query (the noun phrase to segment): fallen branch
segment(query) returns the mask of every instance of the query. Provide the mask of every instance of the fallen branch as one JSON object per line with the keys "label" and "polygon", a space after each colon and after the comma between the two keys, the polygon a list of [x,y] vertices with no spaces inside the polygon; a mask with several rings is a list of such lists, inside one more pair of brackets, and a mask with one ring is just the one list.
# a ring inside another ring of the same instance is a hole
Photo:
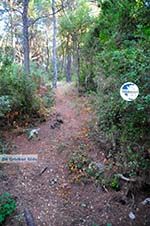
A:
{"label": "fallen branch", "polygon": [[26,222],[27,226],[36,226],[34,220],[33,216],[29,209],[26,208],[24,211],[24,215]]}
{"label": "fallen branch", "polygon": [[49,167],[45,167],[39,174],[40,177],[48,168]]}
{"label": "fallen branch", "polygon": [[104,191],[108,193],[108,191],[105,185],[102,186],[102,187]]}
{"label": "fallen branch", "polygon": [[124,174],[117,174],[116,176],[122,179],[123,180],[127,181],[128,182],[136,182],[136,179],[132,178],[128,178],[124,176],[122,175]]}

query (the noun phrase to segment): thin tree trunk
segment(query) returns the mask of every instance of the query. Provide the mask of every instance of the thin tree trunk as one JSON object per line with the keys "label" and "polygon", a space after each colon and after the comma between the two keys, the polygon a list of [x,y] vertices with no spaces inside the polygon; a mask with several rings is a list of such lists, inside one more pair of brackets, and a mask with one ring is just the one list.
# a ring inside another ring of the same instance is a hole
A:
{"label": "thin tree trunk", "polygon": [[80,83],[80,47],[77,35],[75,34],[72,35],[73,47],[73,62],[75,66],[74,70],[77,76],[77,85],[79,91]]}
{"label": "thin tree trunk", "polygon": [[71,55],[72,54],[68,53],[67,58],[66,72],[66,80],[68,83],[71,82]]}
{"label": "thin tree trunk", "polygon": [[12,2],[11,0],[9,4],[11,5],[9,5],[10,7],[10,14],[9,12],[10,17],[11,31],[11,41],[12,53],[12,58],[14,63],[15,59],[15,46],[14,31],[13,17]]}
{"label": "thin tree trunk", "polygon": [[46,46],[46,52],[47,56],[46,65],[46,71],[49,72],[49,67],[50,57],[49,51],[49,47],[48,43],[49,45],[48,39],[47,37]]}
{"label": "thin tree trunk", "polygon": [[62,54],[61,63],[61,67],[60,68],[61,74],[64,74],[65,72],[65,60],[64,51]]}
{"label": "thin tree trunk", "polygon": [[77,80],[78,91],[80,87],[80,50],[78,40],[77,43],[77,78],[78,82]]}
{"label": "thin tree trunk", "polygon": [[30,66],[29,51],[30,53],[29,48],[29,38],[28,23],[28,12],[29,0],[23,0],[23,12],[22,16],[23,24],[23,44],[24,60],[24,69],[25,75],[29,75],[30,71]]}
{"label": "thin tree trunk", "polygon": [[53,21],[53,45],[52,52],[53,56],[52,54],[53,71],[53,88],[57,88],[58,71],[57,64],[57,59],[56,46],[57,48],[56,43],[56,36],[57,32],[56,19],[56,15],[55,4],[55,0],[52,0],[52,5]]}
{"label": "thin tree trunk", "polygon": [[67,56],[66,61],[66,82],[71,82],[71,62],[72,64],[71,57],[71,53],[69,45],[70,38],[68,35],[67,39],[67,43],[66,52]]}

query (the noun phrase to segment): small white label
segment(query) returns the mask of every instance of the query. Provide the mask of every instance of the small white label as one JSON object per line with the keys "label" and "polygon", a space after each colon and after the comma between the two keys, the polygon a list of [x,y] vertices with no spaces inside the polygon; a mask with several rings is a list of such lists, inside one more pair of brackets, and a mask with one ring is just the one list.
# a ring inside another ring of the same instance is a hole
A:
{"label": "small white label", "polygon": [[128,83],[124,83],[121,87],[120,90],[120,94],[123,99],[127,101],[132,101],[136,99],[138,97],[139,93],[139,89],[137,85],[131,82],[126,82]]}
{"label": "small white label", "polygon": [[7,155],[3,154],[5,155],[0,155],[0,163],[25,163],[23,162],[29,163],[33,163],[38,161],[38,155]]}

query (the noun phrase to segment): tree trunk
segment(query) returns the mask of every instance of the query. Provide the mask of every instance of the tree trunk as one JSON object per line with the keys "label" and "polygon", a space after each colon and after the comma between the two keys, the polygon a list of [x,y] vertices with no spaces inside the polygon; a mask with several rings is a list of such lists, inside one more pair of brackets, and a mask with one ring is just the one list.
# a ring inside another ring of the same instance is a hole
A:
{"label": "tree trunk", "polygon": [[75,34],[72,34],[73,48],[73,62],[75,66],[75,67],[74,69],[77,76],[77,86],[79,91],[80,83],[80,45],[78,39],[77,34],[73,33]]}
{"label": "tree trunk", "polygon": [[28,12],[29,0],[23,0],[23,12],[22,16],[23,24],[23,45],[24,61],[24,69],[25,75],[29,75],[30,71],[30,67],[29,52],[29,38],[28,23]]}
{"label": "tree trunk", "polygon": [[67,55],[66,62],[66,82],[71,82],[71,62],[72,64],[71,55],[71,50],[69,45],[70,41],[70,37],[68,35],[67,40],[66,55]]}
{"label": "tree trunk", "polygon": [[47,56],[46,63],[46,71],[48,74],[49,70],[49,64],[50,60],[49,47],[48,37],[47,36],[46,47],[46,52]]}
{"label": "tree trunk", "polygon": [[66,80],[68,83],[71,82],[71,55],[72,54],[68,53],[67,58],[66,72]]}
{"label": "tree trunk", "polygon": [[80,50],[78,40],[77,43],[77,81],[78,91],[80,87]]}
{"label": "tree trunk", "polygon": [[56,46],[57,48],[56,43],[56,36],[57,32],[56,21],[56,15],[55,4],[55,0],[52,0],[52,5],[53,21],[53,42],[52,55],[53,71],[53,88],[57,88],[57,80],[58,74],[57,61]]}
{"label": "tree trunk", "polygon": [[11,41],[12,55],[13,63],[15,60],[15,45],[14,30],[13,17],[13,13],[12,6],[13,8],[12,4],[13,6],[12,1],[10,1],[9,4],[10,10],[9,14],[10,18],[11,32],[10,31],[11,35]]}

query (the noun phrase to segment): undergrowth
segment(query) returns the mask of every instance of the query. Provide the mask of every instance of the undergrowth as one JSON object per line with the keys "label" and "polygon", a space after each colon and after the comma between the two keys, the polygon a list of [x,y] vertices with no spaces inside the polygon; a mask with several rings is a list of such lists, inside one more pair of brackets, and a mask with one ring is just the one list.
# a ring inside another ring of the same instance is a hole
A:
{"label": "undergrowth", "polygon": [[1,196],[0,194],[0,224],[2,224],[7,218],[8,217],[10,216],[15,212],[16,208],[16,202],[14,198],[12,198],[11,194],[5,192],[5,194],[4,192]]}

